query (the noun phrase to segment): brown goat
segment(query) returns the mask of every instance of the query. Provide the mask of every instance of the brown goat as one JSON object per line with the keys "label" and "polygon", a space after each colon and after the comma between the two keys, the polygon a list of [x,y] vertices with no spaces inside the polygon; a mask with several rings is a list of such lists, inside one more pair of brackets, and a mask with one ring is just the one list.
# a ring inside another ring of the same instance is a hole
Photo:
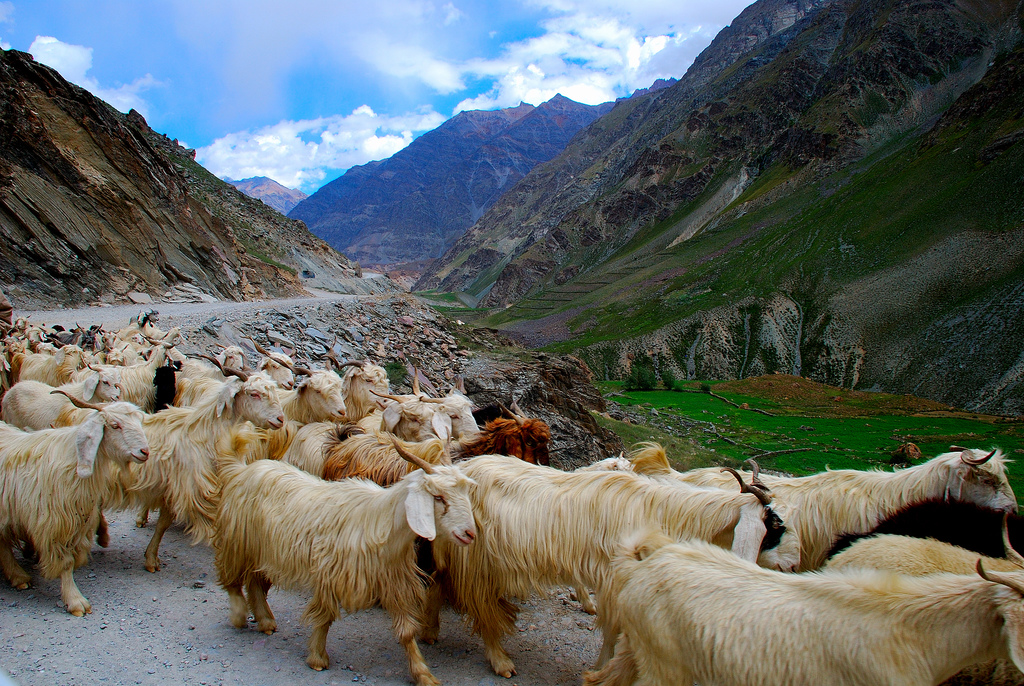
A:
{"label": "brown goat", "polygon": [[365,434],[351,432],[352,425],[339,425],[328,434],[322,449],[324,458],[322,478],[329,481],[335,481],[351,477],[367,478],[382,486],[391,486],[417,467],[403,458],[394,447],[394,440],[404,449],[430,464],[451,464],[451,460],[445,452],[443,443],[436,438],[421,442],[407,442],[384,432]]}
{"label": "brown goat", "polygon": [[480,434],[458,445],[457,459],[465,459],[479,455],[494,454],[513,456],[532,464],[549,465],[549,444],[551,436],[549,426],[540,419],[516,417],[517,418],[499,418],[488,421]]}

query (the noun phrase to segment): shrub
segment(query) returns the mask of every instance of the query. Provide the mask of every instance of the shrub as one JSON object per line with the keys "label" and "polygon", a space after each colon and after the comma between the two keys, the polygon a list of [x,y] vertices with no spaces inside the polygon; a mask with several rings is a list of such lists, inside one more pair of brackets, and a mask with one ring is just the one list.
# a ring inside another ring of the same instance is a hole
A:
{"label": "shrub", "polygon": [[703,393],[711,393],[711,388],[709,384],[705,383],[701,383],[700,386],[700,391]]}
{"label": "shrub", "polygon": [[675,390],[677,380],[674,373],[669,366],[664,366],[661,371],[661,379],[663,384],[667,390]]}
{"label": "shrub", "polygon": [[624,381],[624,388],[627,390],[643,390],[641,391],[653,390],[657,384],[657,377],[652,365],[648,362],[644,363],[637,359],[632,366],[630,371]]}

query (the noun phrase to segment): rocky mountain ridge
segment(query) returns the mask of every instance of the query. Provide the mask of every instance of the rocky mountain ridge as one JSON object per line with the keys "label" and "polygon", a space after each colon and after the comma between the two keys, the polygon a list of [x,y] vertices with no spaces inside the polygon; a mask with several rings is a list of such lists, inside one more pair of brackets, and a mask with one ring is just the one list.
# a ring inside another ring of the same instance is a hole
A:
{"label": "rocky mountain ridge", "polygon": [[308,197],[304,192],[286,187],[273,179],[262,176],[238,180],[223,179],[250,197],[260,200],[283,215],[287,215],[297,204]]}
{"label": "rocky mountain ridge", "polygon": [[[186,286],[212,298],[236,300],[304,294],[304,284],[357,291],[367,288],[353,263],[307,231],[304,225],[284,217],[211,175],[194,161],[194,153],[152,130],[136,111],[125,116],[24,53],[12,50],[0,53],[0,191],[0,284],[21,308],[123,301],[133,292],[150,298],[173,297],[175,286]],[[378,289],[388,281],[376,280],[371,286]]]}
{"label": "rocky mountain ridge", "polygon": [[576,138],[560,157],[538,167],[491,209],[415,287],[467,292],[494,310],[483,320],[539,345],[578,352],[600,374],[620,375],[640,354],[688,378],[738,378],[776,371],[801,374],[832,385],[903,392],[985,412],[1023,413],[1021,292],[1024,288],[1024,210],[1017,190],[1024,175],[1024,59],[1021,3],[881,0],[802,3],[763,0],[751,6],[704,52],[684,78],[668,89],[622,103]]}
{"label": "rocky mountain ridge", "polygon": [[558,96],[536,107],[525,104],[497,111],[464,111],[416,140],[392,157],[353,168],[297,205],[288,216],[305,221],[312,231],[363,264],[407,263],[437,257],[494,203],[500,195],[539,163],[555,157],[578,131],[609,109],[611,105],[589,106]]}

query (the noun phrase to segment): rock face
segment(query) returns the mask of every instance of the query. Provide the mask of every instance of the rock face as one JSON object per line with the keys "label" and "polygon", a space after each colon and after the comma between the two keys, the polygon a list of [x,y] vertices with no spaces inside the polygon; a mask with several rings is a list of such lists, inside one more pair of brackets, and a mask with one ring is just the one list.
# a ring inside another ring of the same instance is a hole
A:
{"label": "rock face", "polygon": [[499,111],[466,111],[413,141],[409,146],[388,159],[353,168],[338,179],[324,186],[289,212],[290,217],[304,221],[314,233],[362,264],[402,263],[438,257],[507,190],[539,163],[555,157],[578,131],[609,109],[612,105],[586,106],[558,95],[537,107],[525,104]]}
{"label": "rock face", "polygon": [[0,56],[0,241],[0,284],[18,305],[25,308],[123,301],[131,291],[158,298],[177,284],[191,285],[213,298],[235,300],[303,294],[302,269],[316,274],[321,283],[356,281],[356,270],[346,258],[309,233],[300,222],[290,221],[209,174],[194,161],[194,152],[151,130],[139,113],[122,114],[23,53],[4,50]]}
{"label": "rock face", "polygon": [[247,179],[226,181],[237,188],[250,197],[260,200],[283,215],[287,215],[297,204],[308,197],[304,192],[286,187],[276,181],[267,177],[252,177]]}

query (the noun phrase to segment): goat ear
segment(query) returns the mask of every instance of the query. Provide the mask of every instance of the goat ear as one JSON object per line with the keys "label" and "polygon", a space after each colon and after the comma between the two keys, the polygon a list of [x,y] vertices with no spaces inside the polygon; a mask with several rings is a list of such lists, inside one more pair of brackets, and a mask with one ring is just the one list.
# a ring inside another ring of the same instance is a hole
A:
{"label": "goat ear", "polygon": [[390,433],[394,433],[394,430],[397,426],[402,416],[400,403],[395,402],[387,406],[383,413],[382,420],[385,430]]}
{"label": "goat ear", "polygon": [[235,397],[241,389],[241,382],[236,379],[231,379],[223,384],[219,391],[215,413],[218,418],[221,417],[225,410],[232,405]]}
{"label": "goat ear", "polygon": [[756,563],[760,550],[761,544],[767,532],[764,522],[764,507],[759,503],[753,503],[741,507],[740,517],[734,529],[733,535],[732,552],[741,558],[751,562]]}
{"label": "goat ear", "polygon": [[58,365],[63,363],[67,353],[67,351],[64,347],[60,347],[62,348],[58,349],[54,356],[55,360]]}
{"label": "goat ear", "polygon": [[93,473],[94,463],[103,435],[105,423],[101,414],[97,412],[80,425],[76,434],[77,466],[77,473],[80,478],[87,478]]}
{"label": "goat ear", "polygon": [[446,412],[435,412],[432,417],[431,422],[431,426],[438,437],[443,441],[448,441],[452,433],[452,424],[451,419]]}
{"label": "goat ear", "polygon": [[84,400],[91,401],[94,395],[99,382],[99,372],[94,372],[84,381]]}
{"label": "goat ear", "polygon": [[433,541],[436,536],[436,530],[434,518],[434,499],[425,489],[423,484],[424,474],[421,470],[416,470],[405,477],[408,484],[408,490],[405,504],[407,521],[411,529],[419,536],[428,540]]}

